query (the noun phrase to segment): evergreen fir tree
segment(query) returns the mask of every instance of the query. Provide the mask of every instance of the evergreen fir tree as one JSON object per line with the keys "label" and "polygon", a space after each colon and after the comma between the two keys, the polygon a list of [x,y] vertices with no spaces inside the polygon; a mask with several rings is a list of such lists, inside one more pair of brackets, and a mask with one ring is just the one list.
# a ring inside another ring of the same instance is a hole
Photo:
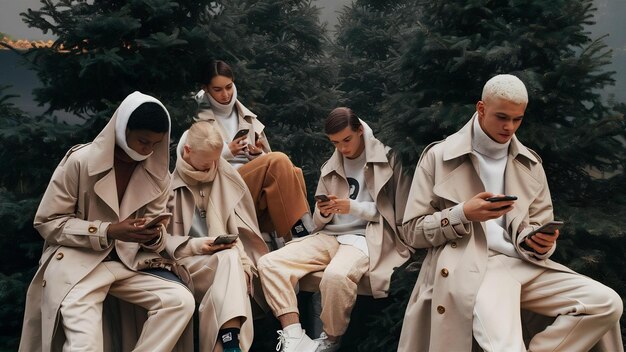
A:
{"label": "evergreen fir tree", "polygon": [[3,308],[0,312],[0,351],[15,351],[19,342],[26,291],[27,287],[35,273],[36,263],[41,253],[41,238],[33,227],[33,218],[43,192],[56,165],[66,150],[63,146],[67,143],[72,143],[76,138],[76,128],[67,124],[59,123],[53,118],[30,116],[14,106],[10,99],[15,97],[6,93],[7,87],[0,87],[0,144],[2,148],[0,155],[0,164],[5,166],[0,177],[0,219],[2,226],[0,233],[0,303]]}
{"label": "evergreen fir tree", "polygon": [[290,156],[294,164],[303,169],[309,194],[313,194],[317,184],[321,164],[331,153],[332,147],[323,133],[322,122],[327,115],[336,105],[335,83],[336,69],[328,64],[325,50],[329,43],[326,34],[326,30],[320,23],[318,17],[319,10],[307,0],[241,0],[246,10],[239,25],[243,28],[242,38],[249,43],[250,50],[238,64],[240,73],[236,79],[241,98],[266,126],[268,137],[273,150],[283,152]]}
{"label": "evergreen fir tree", "polygon": [[380,114],[380,106],[386,95],[397,91],[399,82],[395,81],[390,74],[389,68],[392,62],[398,58],[403,41],[403,37],[406,31],[415,25],[415,14],[417,10],[417,2],[413,0],[396,1],[380,0],[357,0],[349,6],[344,7],[340,15],[334,52],[339,68],[338,88],[342,93],[341,99],[343,104],[352,108],[363,119],[372,125],[376,129]]}

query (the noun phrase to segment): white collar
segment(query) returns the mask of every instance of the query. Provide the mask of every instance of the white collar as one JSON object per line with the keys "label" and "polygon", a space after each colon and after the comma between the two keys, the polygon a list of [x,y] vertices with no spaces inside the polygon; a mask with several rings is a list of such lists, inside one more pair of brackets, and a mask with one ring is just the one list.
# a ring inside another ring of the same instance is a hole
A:
{"label": "white collar", "polygon": [[495,159],[500,159],[508,154],[508,149],[510,144],[510,140],[503,144],[497,142],[492,139],[485,133],[480,125],[478,117],[476,117],[473,124],[473,128],[472,149],[477,152],[485,156]]}
{"label": "white collar", "polygon": [[235,84],[233,82],[233,94],[229,103],[227,104],[222,104],[217,101],[211,96],[209,92],[204,92],[209,101],[212,109],[216,117],[226,118],[230,116],[232,112],[237,99],[237,89]]}

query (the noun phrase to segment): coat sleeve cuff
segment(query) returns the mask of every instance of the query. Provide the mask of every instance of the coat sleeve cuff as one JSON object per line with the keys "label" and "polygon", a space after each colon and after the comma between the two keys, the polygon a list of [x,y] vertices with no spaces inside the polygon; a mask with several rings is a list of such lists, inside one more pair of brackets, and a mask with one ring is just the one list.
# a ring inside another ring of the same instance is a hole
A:
{"label": "coat sleeve cuff", "polygon": [[91,248],[96,251],[101,251],[109,247],[110,243],[107,236],[107,232],[110,222],[103,222],[99,220],[85,221],[82,220],[78,221],[73,221],[67,223],[63,230],[65,234],[79,236],[87,236]]}

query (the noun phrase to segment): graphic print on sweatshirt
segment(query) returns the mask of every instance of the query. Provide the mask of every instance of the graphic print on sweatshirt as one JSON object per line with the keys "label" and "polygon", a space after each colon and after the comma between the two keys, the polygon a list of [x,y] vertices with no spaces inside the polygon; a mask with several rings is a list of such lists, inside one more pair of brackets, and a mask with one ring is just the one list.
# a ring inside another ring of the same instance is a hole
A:
{"label": "graphic print on sweatshirt", "polygon": [[349,185],[349,198],[353,200],[356,200],[359,193],[360,187],[359,183],[356,179],[349,177],[348,176],[347,181]]}

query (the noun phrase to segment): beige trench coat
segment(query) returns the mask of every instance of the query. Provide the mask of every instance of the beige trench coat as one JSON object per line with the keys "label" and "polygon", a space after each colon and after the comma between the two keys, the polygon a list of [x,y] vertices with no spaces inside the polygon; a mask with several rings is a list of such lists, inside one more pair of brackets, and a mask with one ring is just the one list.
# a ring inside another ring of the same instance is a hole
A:
{"label": "beige trench coat", "polygon": [[[254,141],[258,140],[261,141],[263,151],[266,153],[272,152],[267,138],[264,131],[265,126],[257,119],[257,115],[252,112],[238,100],[237,100],[234,107],[237,112],[239,120],[239,129],[249,129],[248,136],[248,141]],[[200,108],[197,114],[197,120],[203,120],[211,122],[212,124],[216,124],[223,137],[226,135],[223,130],[221,124],[216,119],[213,111],[209,108]]]}
{"label": "beige trench coat", "polygon": [[[393,270],[403,264],[410,258],[412,250],[402,242],[398,234],[401,230],[402,219],[408,194],[410,178],[405,175],[400,162],[392,151],[377,139],[367,125],[363,123],[365,131],[364,136],[366,157],[365,174],[365,181],[368,191],[374,200],[379,213],[379,221],[369,222],[366,228],[365,236],[369,252],[369,271],[366,276],[369,280],[372,294],[374,298],[382,298],[387,296]],[[316,194],[331,194],[341,198],[348,198],[349,192],[349,186],[343,168],[343,157],[336,149],[330,159],[322,166]],[[315,206],[314,219],[317,228],[314,232],[324,232],[323,227],[332,220],[334,215],[324,218]]]}
{"label": "beige trench coat", "polygon": [[[471,223],[465,228],[460,225],[452,227],[447,219],[451,208],[455,205],[468,200],[485,189],[478,173],[478,161],[472,154],[471,138],[473,118],[462,129],[445,140],[431,145],[424,150],[415,173],[404,218],[403,235],[407,244],[415,248],[429,248],[408,304],[404,320],[398,351],[416,352],[439,351],[469,351],[472,347],[472,323],[475,298],[485,272],[488,254],[484,223]],[[518,196],[515,206],[506,216],[506,226],[516,249],[522,259],[534,265],[566,272],[572,272],[569,268],[547,259],[554,251],[556,246],[541,259],[536,259],[519,246],[528,233],[539,226],[553,219],[553,209],[546,177],[539,157],[531,150],[527,148],[514,136],[511,141],[505,175],[505,193]],[[443,268],[447,269],[447,275],[439,274]]]}
{"label": "beige trench coat", "polygon": [[60,304],[72,287],[95,268],[115,247],[122,263],[132,270],[142,269],[145,260],[160,257],[155,252],[162,250],[167,242],[167,235],[157,248],[146,248],[138,244],[105,239],[108,224],[118,222],[130,217],[152,217],[164,211],[168,197],[170,177],[168,168],[169,160],[169,132],[151,156],[137,166],[129,182],[122,203],[118,203],[113,162],[114,157],[116,112],[107,125],[91,143],[71,148],[55,170],[35,216],[34,225],[45,240],[43,253],[39,262],[39,268],[28,289],[24,321],[19,351],[26,352],[60,350],[63,341],[57,333]]}
{"label": "beige trench coat", "polygon": [[[267,310],[267,304],[263,296],[255,265],[258,259],[269,251],[265,242],[261,236],[258,226],[253,202],[247,187],[238,172],[224,159],[220,158],[218,170],[209,195],[206,201],[220,206],[217,210],[221,223],[225,225],[228,233],[239,234],[238,248],[240,252],[241,261],[245,271],[252,279],[252,294],[260,308]],[[169,252],[177,254],[176,250],[188,244],[190,239],[187,235],[191,228],[196,205],[192,191],[175,170],[172,176],[171,192],[168,207],[173,216],[168,226],[168,232],[174,236],[168,241]],[[225,321],[221,321],[214,307],[205,307],[203,311],[215,315],[211,317],[205,317],[204,321],[208,324],[207,330],[199,333],[204,334],[213,333],[215,336],[207,336],[199,340],[209,343],[216,343],[218,330]],[[240,342],[244,351],[249,349],[253,339],[252,317],[250,315],[241,328]],[[214,346],[201,346],[201,351],[212,351]],[[184,263],[184,257],[175,257],[179,262]],[[210,285],[221,285],[221,282],[214,282]],[[209,306],[213,302],[206,302]]]}

